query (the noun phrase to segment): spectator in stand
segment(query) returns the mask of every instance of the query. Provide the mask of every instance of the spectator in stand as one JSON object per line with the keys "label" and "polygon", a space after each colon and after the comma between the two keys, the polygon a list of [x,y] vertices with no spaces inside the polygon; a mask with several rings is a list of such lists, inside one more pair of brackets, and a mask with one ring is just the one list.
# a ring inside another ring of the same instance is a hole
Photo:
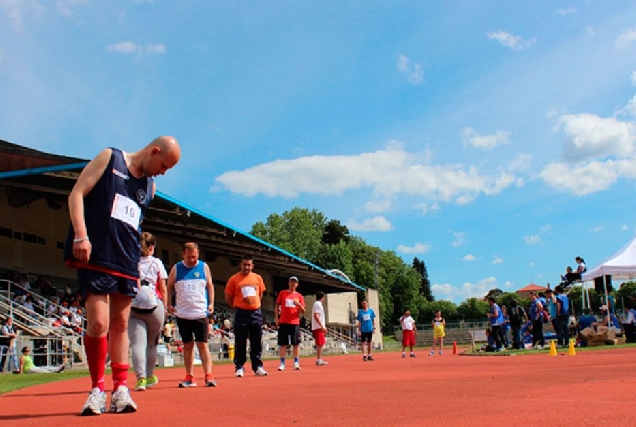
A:
{"label": "spectator in stand", "polygon": [[404,313],[400,318],[400,323],[402,331],[402,358],[406,357],[405,349],[409,346],[410,353],[410,357],[416,357],[414,351],[414,347],[416,342],[416,338],[417,330],[415,320],[412,318],[410,310],[407,308]]}
{"label": "spectator in stand", "polygon": [[523,307],[519,306],[515,298],[510,301],[510,307],[508,310],[508,318],[511,330],[512,338],[512,348],[516,349],[520,349],[524,348],[522,338],[521,328],[524,323],[528,321],[527,315]]}
{"label": "spectator in stand", "polygon": [[33,296],[29,293],[28,293],[22,305],[26,312],[28,316],[32,320],[36,318],[35,308],[33,302]]}
{"label": "spectator in stand", "polygon": [[[373,334],[375,331],[375,320],[376,316],[373,309],[369,308],[366,299],[361,300],[361,309],[359,309],[356,319],[357,321],[357,331],[360,337],[363,356],[363,361],[375,361],[371,353]],[[366,353],[365,350],[365,343],[366,345]]]}
{"label": "spectator in stand", "polygon": [[235,376],[241,379],[244,375],[244,365],[247,359],[247,343],[248,337],[250,342],[250,357],[252,368],[256,376],[265,376],[269,374],[263,369],[261,357],[262,351],[262,327],[264,320],[261,308],[261,302],[265,289],[265,285],[261,276],[253,272],[254,264],[252,256],[244,255],[241,264],[241,271],[232,276],[227,282],[225,290],[225,302],[235,310],[234,326],[235,336]]}
{"label": "spectator in stand", "polygon": [[288,346],[293,346],[294,366],[294,370],[300,370],[299,358],[300,352],[299,345],[301,341],[300,324],[300,317],[305,311],[304,297],[296,291],[300,280],[295,276],[291,276],[288,281],[288,289],[281,291],[278,295],[274,309],[274,313],[278,329],[278,339],[280,362],[278,371],[285,371],[285,358]]}
{"label": "spectator in stand", "polygon": [[[205,378],[205,387],[216,387],[217,384],[212,373],[212,361],[207,343],[209,334],[208,325],[208,316],[214,312],[214,288],[210,269],[206,262],[199,261],[199,246],[193,242],[188,242],[183,245],[183,260],[172,267],[167,282],[168,294],[167,298],[168,311],[176,316],[180,335],[184,344],[184,362],[186,373],[185,380],[180,383],[178,387],[185,388],[197,386],[194,376],[194,349],[195,343],[200,355]],[[172,305],[173,297],[176,293],[175,306]]]}
{"label": "spectator in stand", "polygon": [[540,302],[537,296],[533,291],[530,295],[531,301],[529,311],[529,316],[532,323],[532,344],[535,348],[542,349],[545,344],[543,332],[543,328],[544,318],[543,314],[544,308],[543,304]]}
{"label": "spectator in stand", "polygon": [[323,366],[329,364],[322,359],[322,354],[323,348],[326,343],[325,335],[327,332],[324,309],[322,302],[325,296],[323,291],[316,291],[316,299],[312,308],[312,318],[311,322],[312,328],[312,334],[314,338],[316,347],[316,366]]}
{"label": "spectator in stand", "polygon": [[30,294],[30,293],[32,289],[31,285],[29,282],[26,274],[21,274],[19,278],[17,283],[19,286],[14,289],[14,293],[20,294],[21,295]]}
{"label": "spectator in stand", "polygon": [[26,346],[22,348],[19,364],[19,369],[16,373],[22,373],[26,374],[31,373],[59,373],[63,371],[66,366],[62,365],[55,367],[36,367],[30,355],[30,349]]}
{"label": "spectator in stand", "polygon": [[503,314],[494,297],[489,297],[488,302],[490,306],[487,316],[490,322],[490,328],[492,333],[492,337],[496,345],[496,351],[500,351],[504,350],[502,342],[502,334],[501,329],[504,319]]}
{"label": "spectator in stand", "polygon": [[76,333],[82,333],[83,323],[83,313],[81,308],[71,315],[71,325],[73,329]]}

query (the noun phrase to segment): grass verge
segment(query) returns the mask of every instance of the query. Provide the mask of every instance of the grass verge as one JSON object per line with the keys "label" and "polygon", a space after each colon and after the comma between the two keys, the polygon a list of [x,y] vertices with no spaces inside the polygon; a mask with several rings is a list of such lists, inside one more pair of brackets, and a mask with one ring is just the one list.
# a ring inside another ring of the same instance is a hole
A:
{"label": "grass verge", "polygon": [[2,374],[0,377],[0,395],[16,390],[36,385],[53,382],[84,377],[88,377],[88,370],[84,369],[82,370],[71,370],[60,373],[40,374]]}

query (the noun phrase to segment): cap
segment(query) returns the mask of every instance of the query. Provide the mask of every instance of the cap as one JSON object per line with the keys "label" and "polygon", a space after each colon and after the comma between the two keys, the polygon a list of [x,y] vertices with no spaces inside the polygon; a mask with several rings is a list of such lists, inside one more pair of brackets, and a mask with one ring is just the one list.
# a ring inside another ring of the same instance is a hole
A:
{"label": "cap", "polygon": [[289,279],[289,281],[294,281],[298,283],[299,281],[297,277],[295,276],[291,276]]}
{"label": "cap", "polygon": [[600,310],[604,311],[607,310],[607,305],[602,305],[600,308]]}

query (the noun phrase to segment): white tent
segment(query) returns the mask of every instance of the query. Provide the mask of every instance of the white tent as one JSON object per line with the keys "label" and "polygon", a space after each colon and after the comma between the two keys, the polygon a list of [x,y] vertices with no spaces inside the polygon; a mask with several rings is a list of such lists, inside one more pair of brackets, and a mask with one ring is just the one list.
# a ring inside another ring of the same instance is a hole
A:
{"label": "white tent", "polygon": [[595,278],[603,276],[610,275],[618,279],[632,279],[636,278],[636,236],[629,243],[616,253],[601,264],[583,274],[581,279],[584,281],[593,281]]}

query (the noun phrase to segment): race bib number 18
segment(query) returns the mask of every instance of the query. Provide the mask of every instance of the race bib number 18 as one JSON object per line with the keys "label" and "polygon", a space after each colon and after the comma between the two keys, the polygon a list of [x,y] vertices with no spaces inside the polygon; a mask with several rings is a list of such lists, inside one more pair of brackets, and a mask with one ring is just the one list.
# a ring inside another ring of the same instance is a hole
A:
{"label": "race bib number 18", "polygon": [[135,229],[139,228],[141,214],[141,210],[135,201],[127,197],[117,193],[114,199],[111,213],[111,217],[128,224]]}

